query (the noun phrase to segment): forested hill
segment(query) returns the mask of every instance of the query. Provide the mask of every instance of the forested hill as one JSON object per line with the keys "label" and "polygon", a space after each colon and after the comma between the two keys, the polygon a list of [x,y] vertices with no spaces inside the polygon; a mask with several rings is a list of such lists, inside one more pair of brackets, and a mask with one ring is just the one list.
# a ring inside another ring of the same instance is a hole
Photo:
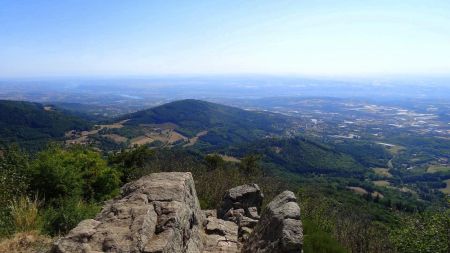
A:
{"label": "forested hill", "polygon": [[237,147],[225,151],[237,157],[242,157],[249,154],[259,154],[263,162],[269,164],[273,167],[297,173],[308,173],[331,174],[339,176],[360,176],[365,172],[364,167],[349,155],[338,151],[332,146],[327,146],[323,144],[302,138],[299,137],[295,138],[267,138],[243,144]]}
{"label": "forested hill", "polygon": [[14,101],[0,100],[0,141],[5,143],[18,142],[16,143],[33,146],[40,142],[44,142],[48,140],[63,137],[65,132],[72,129],[85,130],[91,126],[90,123],[78,117],[59,111],[51,106],[47,106],[37,103],[18,101]]}
{"label": "forested hill", "polygon": [[276,133],[281,133],[289,124],[289,118],[279,114],[264,112],[249,111],[237,108],[199,100],[188,99],[173,102],[149,109],[126,115],[120,118],[124,120],[127,119],[126,125],[157,124],[168,123],[172,123],[176,125],[176,130],[186,136],[191,137],[202,131],[208,131],[207,135],[200,138],[204,141],[212,145],[216,145],[246,141]]}

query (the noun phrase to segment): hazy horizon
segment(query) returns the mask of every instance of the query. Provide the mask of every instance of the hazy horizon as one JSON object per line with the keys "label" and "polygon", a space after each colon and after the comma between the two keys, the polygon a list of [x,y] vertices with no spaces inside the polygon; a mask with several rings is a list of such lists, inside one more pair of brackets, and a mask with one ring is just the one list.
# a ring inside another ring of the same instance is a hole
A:
{"label": "hazy horizon", "polygon": [[404,1],[395,3],[391,1],[362,2],[353,0],[309,2],[303,1],[255,1],[235,2],[223,1],[201,2],[139,1],[128,2],[120,1],[2,1],[0,12],[0,79],[19,78],[61,78],[68,77],[91,78],[129,77],[136,78],[159,76],[259,75],[292,76],[311,78],[382,78],[418,76],[431,77],[450,76],[450,3],[446,1]]}

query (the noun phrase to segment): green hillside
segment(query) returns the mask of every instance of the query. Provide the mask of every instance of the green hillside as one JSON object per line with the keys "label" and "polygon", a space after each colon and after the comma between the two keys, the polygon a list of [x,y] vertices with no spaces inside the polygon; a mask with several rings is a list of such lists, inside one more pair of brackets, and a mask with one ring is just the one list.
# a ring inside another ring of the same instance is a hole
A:
{"label": "green hillside", "polygon": [[16,142],[28,146],[33,146],[37,144],[40,144],[51,139],[57,139],[63,137],[65,132],[72,129],[83,130],[88,129],[91,125],[86,121],[75,116],[69,115],[38,103],[15,101],[0,100],[0,141],[7,143]]}
{"label": "green hillside", "polygon": [[123,116],[121,119],[130,119],[125,125],[134,126],[142,124],[153,124],[172,123],[177,125],[176,131],[188,137],[192,137],[202,131],[208,131],[207,135],[202,136],[200,140],[208,145],[217,145],[221,146],[229,144],[252,140],[269,135],[274,134],[282,133],[284,128],[289,124],[288,118],[282,115],[264,112],[248,111],[233,107],[197,100],[189,99],[168,103],[157,107]]}
{"label": "green hillside", "polygon": [[342,176],[352,174],[361,175],[364,171],[364,167],[350,156],[346,154],[336,151],[336,149],[310,140],[306,140],[302,138],[287,138],[281,139],[272,138],[255,141],[230,150],[233,155],[241,157],[247,154],[257,154],[261,155],[264,162],[281,169],[299,173],[311,173],[332,174]]}

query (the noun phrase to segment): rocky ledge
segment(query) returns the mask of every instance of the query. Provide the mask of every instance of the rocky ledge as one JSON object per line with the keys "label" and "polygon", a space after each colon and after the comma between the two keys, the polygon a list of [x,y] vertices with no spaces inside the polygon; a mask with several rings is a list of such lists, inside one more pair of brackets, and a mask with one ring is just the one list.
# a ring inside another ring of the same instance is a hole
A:
{"label": "rocky ledge", "polygon": [[170,172],[172,173],[154,173],[123,186],[120,195],[114,199],[107,202],[100,213],[94,219],[84,220],[64,237],[56,241],[52,251],[56,253],[77,252],[83,253],[120,252],[150,253],[187,252],[192,253],[203,252],[301,252],[303,240],[302,225],[300,219],[300,209],[292,192],[286,191],[282,193],[266,206],[260,215],[263,194],[257,184],[250,184],[236,187],[227,191],[218,210],[201,210],[198,201],[191,173]]}

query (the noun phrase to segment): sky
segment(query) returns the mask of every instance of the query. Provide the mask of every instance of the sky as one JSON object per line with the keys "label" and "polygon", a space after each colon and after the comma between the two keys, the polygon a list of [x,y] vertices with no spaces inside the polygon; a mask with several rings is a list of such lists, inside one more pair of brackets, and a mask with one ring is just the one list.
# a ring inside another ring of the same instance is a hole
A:
{"label": "sky", "polygon": [[107,76],[250,74],[325,76],[414,75],[450,75],[450,0],[435,1],[394,0],[286,1],[281,0],[265,1],[236,0],[212,1],[102,0],[27,0],[0,0],[0,78],[19,77]]}

